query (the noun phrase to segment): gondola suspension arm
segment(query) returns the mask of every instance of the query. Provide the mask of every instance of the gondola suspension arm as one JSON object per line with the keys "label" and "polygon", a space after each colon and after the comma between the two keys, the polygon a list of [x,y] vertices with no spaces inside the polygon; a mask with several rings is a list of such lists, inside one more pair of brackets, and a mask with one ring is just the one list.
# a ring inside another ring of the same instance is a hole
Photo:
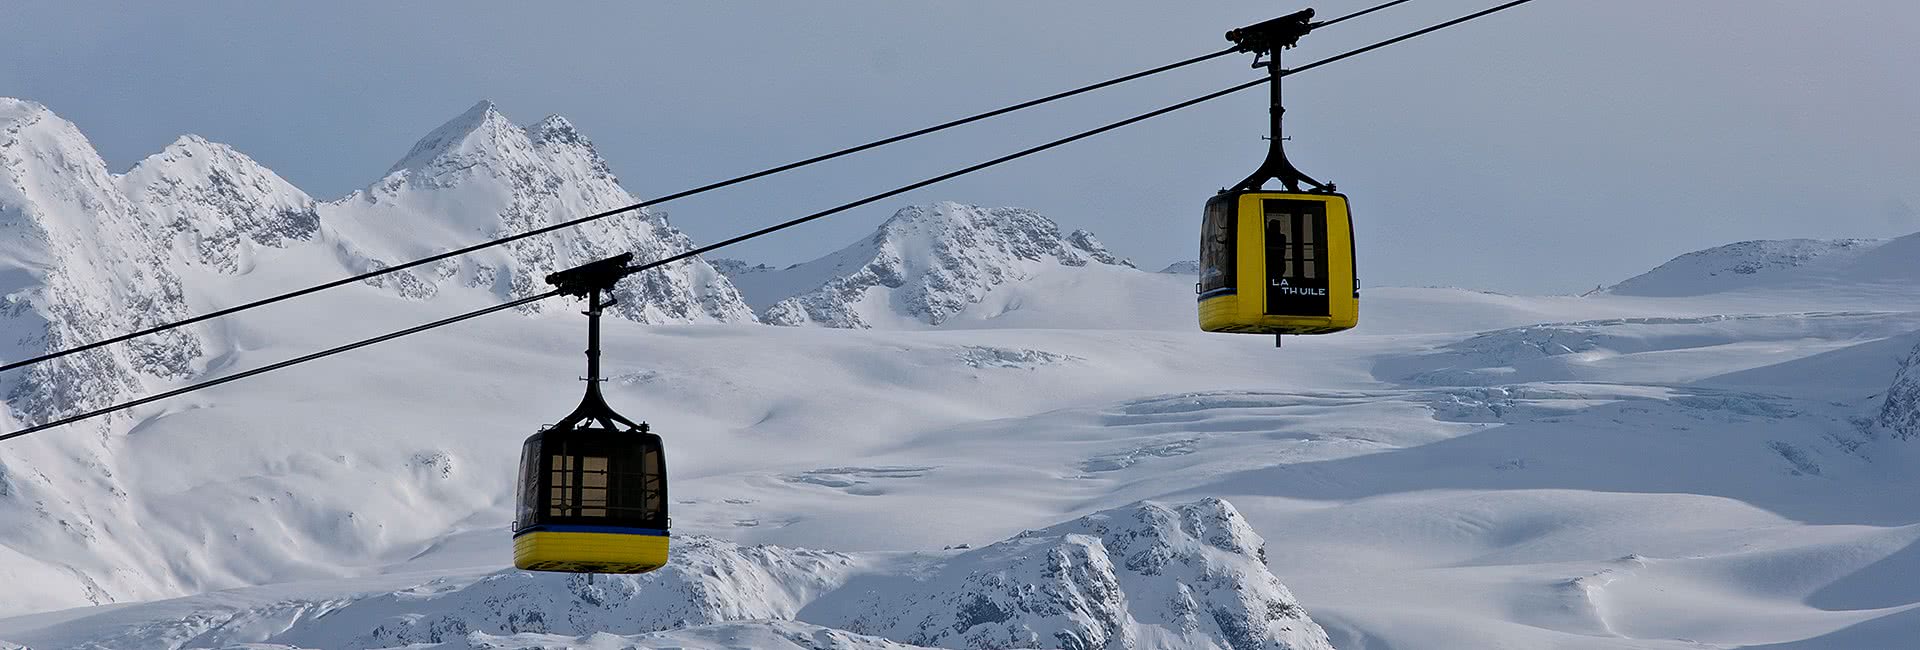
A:
{"label": "gondola suspension arm", "polygon": [[587,300],[588,332],[588,375],[582,379],[589,383],[582,404],[551,428],[562,430],[598,425],[610,429],[624,429],[648,432],[647,423],[634,423],[615,412],[605,401],[601,391],[600,348],[601,318],[604,308],[618,303],[613,298],[602,302],[602,295],[611,295],[615,285],[623,278],[640,270],[629,266],[634,254],[629,252],[550,274],[546,278],[559,294],[579,297]]}
{"label": "gondola suspension arm", "polygon": [[1290,73],[1282,67],[1282,50],[1295,46],[1300,38],[1322,24],[1310,22],[1315,12],[1309,8],[1289,15],[1227,32],[1226,38],[1235,44],[1235,51],[1252,53],[1256,56],[1253,68],[1267,67],[1270,81],[1270,147],[1266,158],[1253,173],[1228,191],[1258,191],[1270,180],[1278,180],[1288,191],[1299,192],[1302,181],[1317,191],[1332,192],[1337,190],[1333,184],[1319,182],[1300,171],[1289,161],[1284,150],[1282,78]]}

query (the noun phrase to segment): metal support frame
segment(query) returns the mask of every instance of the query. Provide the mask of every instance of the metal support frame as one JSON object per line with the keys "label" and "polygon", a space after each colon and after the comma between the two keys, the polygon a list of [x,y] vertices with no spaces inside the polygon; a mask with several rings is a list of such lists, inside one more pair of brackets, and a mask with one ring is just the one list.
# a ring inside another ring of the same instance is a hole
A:
{"label": "metal support frame", "polygon": [[1286,72],[1281,63],[1283,49],[1296,46],[1298,40],[1318,25],[1310,21],[1315,13],[1311,8],[1289,15],[1227,32],[1226,38],[1235,43],[1238,51],[1255,53],[1254,67],[1266,67],[1270,76],[1270,146],[1267,156],[1256,171],[1227,191],[1259,191],[1268,180],[1278,180],[1288,191],[1299,192],[1302,181],[1312,187],[1314,192],[1332,192],[1337,190],[1332,183],[1321,183],[1298,170],[1288,159],[1284,151],[1283,114],[1283,78]]}
{"label": "metal support frame", "polygon": [[605,401],[601,391],[600,348],[601,318],[604,308],[617,304],[617,300],[602,301],[602,294],[610,294],[616,283],[631,272],[626,265],[632,260],[632,252],[550,274],[546,279],[564,294],[578,296],[587,300],[587,310],[583,312],[588,318],[587,376],[583,378],[589,385],[581,403],[574,411],[552,426],[549,430],[568,430],[598,427],[614,430],[647,433],[650,427],[644,422],[636,423],[616,413]]}

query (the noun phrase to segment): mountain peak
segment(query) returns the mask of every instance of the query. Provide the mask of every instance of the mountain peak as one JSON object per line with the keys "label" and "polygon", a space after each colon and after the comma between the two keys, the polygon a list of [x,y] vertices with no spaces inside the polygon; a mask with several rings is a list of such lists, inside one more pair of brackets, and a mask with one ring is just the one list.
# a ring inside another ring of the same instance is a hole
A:
{"label": "mountain peak", "polygon": [[1032,210],[1012,207],[989,208],[949,201],[900,209],[867,238],[831,255],[776,273],[757,274],[746,281],[750,298],[766,306],[765,322],[784,325],[818,324],[832,327],[869,328],[879,320],[902,318],[936,326],[982,300],[997,286],[1031,279],[1051,268],[1103,265],[1133,268],[1133,264],[1110,254],[1092,233],[1080,229],[1063,236],[1057,223]]}
{"label": "mountain peak", "polygon": [[33,101],[7,97],[0,97],[0,124],[24,122],[49,112],[45,106]]}
{"label": "mountain peak", "polygon": [[318,232],[319,220],[314,199],[256,161],[228,145],[189,134],[139,162],[116,180],[120,190],[146,218],[148,227],[160,230],[183,258],[228,273],[242,272],[250,267],[252,245],[283,248],[291,242],[309,240]]}
{"label": "mountain peak", "polygon": [[483,99],[459,115],[446,122],[418,141],[405,156],[388,170],[389,174],[403,170],[424,171],[443,166],[457,168],[467,166],[458,164],[458,160],[511,146],[513,137],[525,138],[525,133],[499,112],[492,101]]}
{"label": "mountain peak", "polygon": [[136,163],[124,176],[135,176],[144,169],[176,167],[186,165],[204,167],[212,160],[220,160],[249,170],[266,168],[229,145],[209,140],[197,134],[186,134],[178,137],[171,143],[159,151]]}
{"label": "mountain peak", "polygon": [[[360,272],[470,244],[475,240],[525,232],[636,203],[569,119],[554,115],[523,129],[484,100],[425,136],[387,175],[363,191],[328,204],[330,225],[351,247],[343,253]],[[655,212],[639,211],[636,218],[599,221],[443,263],[430,274],[398,274],[379,279],[376,284],[417,300],[433,297],[442,286],[475,288],[495,292],[501,299],[521,296],[543,289],[546,274],[625,251],[646,259],[665,257],[693,248],[690,240]],[[625,280],[616,294],[619,315],[641,322],[753,321],[752,313],[728,280],[702,261],[694,260],[670,268],[653,269]]]}
{"label": "mountain peak", "polygon": [[194,134],[183,134],[179,136],[162,151],[175,148],[187,149],[204,148],[218,146],[224,147],[225,145],[213,142],[200,135]]}

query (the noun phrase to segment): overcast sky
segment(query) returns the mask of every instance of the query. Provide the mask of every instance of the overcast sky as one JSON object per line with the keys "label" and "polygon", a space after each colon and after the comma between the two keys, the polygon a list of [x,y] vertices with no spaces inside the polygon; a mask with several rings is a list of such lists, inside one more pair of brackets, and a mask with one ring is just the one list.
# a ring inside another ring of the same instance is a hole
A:
{"label": "overcast sky", "polygon": [[[81,127],[117,172],[187,132],[235,146],[322,200],[370,184],[427,132],[486,97],[521,124],[558,112],[576,122],[637,196],[653,196],[1224,47],[1224,30],[1312,5],[1324,19],[1374,4],[1377,0],[1153,2],[1136,0],[871,2],[621,2],[617,3],[365,2],[9,3],[0,50],[0,95],[38,100]],[[1690,250],[1749,238],[1884,237],[1920,231],[1920,6],[1910,0],[1539,0],[1533,4],[1288,78],[1290,151],[1298,165],[1353,197],[1364,285],[1451,285],[1517,292],[1573,292],[1616,281]],[[1197,220],[1206,197],[1250,172],[1264,154],[1264,96],[1256,89],[736,248],[729,256],[783,265],[815,258],[860,238],[901,205],[939,200],[1036,208],[1068,228],[1086,228],[1149,270],[1196,255]],[[668,206],[673,222],[701,243],[842,202],[1256,77],[1242,56]],[[1310,35],[1286,60],[1299,64],[1495,4],[1497,0],[1417,0]]]}

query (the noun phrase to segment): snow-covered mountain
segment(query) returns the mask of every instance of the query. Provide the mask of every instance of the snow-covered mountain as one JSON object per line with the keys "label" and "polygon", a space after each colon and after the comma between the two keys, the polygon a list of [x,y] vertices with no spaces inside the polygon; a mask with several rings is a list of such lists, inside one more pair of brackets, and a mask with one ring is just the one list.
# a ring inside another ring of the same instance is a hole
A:
{"label": "snow-covered mountain", "polygon": [[[343,262],[362,272],[495,238],[636,203],[592,146],[567,119],[554,115],[526,129],[515,125],[485,100],[422,138],[379,182],[323,207],[323,223],[337,233]],[[410,298],[428,298],[445,285],[481,288],[504,300],[545,290],[544,276],[552,272],[629,251],[641,260],[658,259],[693,248],[692,242],[657,212],[641,210],[443,262],[424,272],[406,272],[380,279],[378,283]],[[616,312],[638,322],[745,322],[754,317],[730,282],[704,260],[696,258],[628,277],[615,291]],[[537,302],[528,311],[554,308]]]}
{"label": "snow-covered mountain", "polygon": [[140,162],[116,181],[120,189],[151,226],[159,227],[178,258],[230,274],[251,271],[257,247],[283,248],[315,239],[322,225],[316,201],[252,159],[226,145],[210,142],[198,136],[188,135]]}
{"label": "snow-covered mountain", "polygon": [[735,279],[767,323],[792,326],[813,325],[842,328],[941,324],[987,296],[994,288],[1031,279],[1048,268],[1099,265],[1132,268],[1132,264],[1109,253],[1092,233],[1080,229],[1063,235],[1056,223],[1033,211],[1019,208],[986,208],[950,202],[901,209],[871,236],[827,256],[781,270],[736,274]]}
{"label": "snow-covered mountain", "polygon": [[[0,342],[0,354],[11,361],[188,316],[188,294],[169,252],[173,242],[170,231],[120,191],[117,181],[77,128],[36,103],[0,98]],[[0,607],[73,605],[178,593],[187,586],[168,573],[127,570],[157,559],[151,540],[138,534],[138,509],[132,504],[112,433],[125,430],[137,418],[121,413],[76,425],[60,438],[21,441],[0,451],[0,577],[10,585]],[[0,382],[9,407],[0,420],[10,429],[112,404],[200,372],[206,343],[201,329],[177,329],[125,345],[96,349],[7,374]]]}
{"label": "snow-covered mountain", "polygon": [[[699,536],[676,538],[674,563],[654,574],[597,577],[505,571],[440,577],[397,589],[280,597],[274,588],[247,589],[145,605],[60,622],[16,637],[44,650],[133,647],[172,650],[258,643],[299,648],[428,648],[479,635],[502,645],[543,638],[550,647],[596,647],[595,635],[624,637],[747,622],[790,637],[795,629],[837,640],[849,647],[906,645],[978,649],[1171,647],[1205,649],[1328,650],[1327,638],[1289,591],[1265,568],[1265,542],[1230,504],[1214,498],[1183,504],[1142,503],[1091,515],[975,550],[910,553],[838,553],[768,546],[746,546]],[[180,619],[181,608],[200,614]]]}
{"label": "snow-covered mountain", "polygon": [[1890,240],[1854,239],[1822,240],[1801,239],[1744,241],[1681,255],[1652,270],[1608,288],[1609,292],[1620,295],[1677,297],[1746,289],[1823,287],[1835,284],[1906,284],[1920,280],[1920,233]]}
{"label": "snow-covered mountain", "polygon": [[[168,254],[173,238],[130,199],[79,130],[39,104],[0,97],[0,223],[0,291],[4,294],[6,358],[23,358],[188,316],[186,292]],[[145,381],[190,377],[201,352],[201,340],[194,330],[175,330],[117,348],[89,351],[56,363],[39,365],[8,379],[7,399],[17,415],[30,423],[111,404],[143,390]]]}
{"label": "snow-covered mountain", "polygon": [[[195,303],[224,306],[208,295],[193,296],[180,277],[195,267],[232,275],[251,272],[261,248],[322,247],[340,263],[292,273],[302,286],[634,203],[591,144],[565,119],[554,115],[527,129],[515,126],[485,101],[427,135],[371,188],[322,204],[233,148],[194,136],[184,136],[122,175],[112,175],[79,129],[37,103],[0,98],[0,173],[0,227],[6,230],[0,258],[8,318],[6,358],[20,358],[186,317]],[[372,281],[406,298],[429,298],[446,286],[476,287],[503,299],[542,290],[546,273],[627,251],[647,260],[688,250],[692,243],[660,214],[641,211]],[[7,402],[28,422],[102,406],[142,391],[145,383],[194,376],[206,345],[204,328],[185,328],[36,367],[6,381]],[[745,322],[755,318],[726,277],[698,258],[630,277],[616,292],[618,314],[640,322]]]}
{"label": "snow-covered mountain", "polygon": [[1189,276],[1197,276],[1199,269],[1199,263],[1195,260],[1184,260],[1171,263],[1166,267],[1159,271],[1159,273]]}
{"label": "snow-covered mountain", "polygon": [[[579,396],[579,319],[493,316],[143,407],[103,424],[59,429],[0,444],[0,635],[36,648],[633,647],[884,648],[919,642],[947,646],[1319,647],[1318,627],[1339,648],[1507,647],[1600,650],[1760,647],[1904,647],[1920,630],[1920,473],[1920,447],[1909,440],[1920,301],[1913,276],[1920,236],[1832,248],[1792,267],[1729,270],[1801,244],[1754,243],[1759,255],[1704,251],[1610,291],[1577,298],[1399,287],[1374,289],[1356,331],[1288,341],[1196,332],[1191,277],[1104,262],[1096,243],[1018,216],[996,221],[942,203],[877,234],[843,262],[781,270],[722,263],[740,281],[804,278],[760,307],[869,284],[823,314],[868,328],[729,326],[724,291],[692,264],[656,284],[676,297],[635,313],[606,324],[607,399],[665,436],[672,459],[676,549],[670,569],[637,578],[572,579],[507,570],[515,461],[524,436],[573,407]],[[107,172],[75,129],[34,105],[11,101],[0,116],[0,282],[5,282],[7,355],[45,351],[51,338],[118,332],[174,303],[192,313],[616,202],[611,176],[562,120],[518,128],[484,105],[431,136],[379,183],[338,202],[314,201],[223,147],[186,138],[120,177]],[[409,282],[346,287],[193,328],[159,348],[117,347],[7,378],[15,418],[45,417],[103,393],[129,395],[259,367],[351,337],[395,330],[516,293],[515,278],[594,253],[560,236],[551,247],[502,252],[408,275]],[[630,220],[606,238],[676,247],[658,215]]]}

